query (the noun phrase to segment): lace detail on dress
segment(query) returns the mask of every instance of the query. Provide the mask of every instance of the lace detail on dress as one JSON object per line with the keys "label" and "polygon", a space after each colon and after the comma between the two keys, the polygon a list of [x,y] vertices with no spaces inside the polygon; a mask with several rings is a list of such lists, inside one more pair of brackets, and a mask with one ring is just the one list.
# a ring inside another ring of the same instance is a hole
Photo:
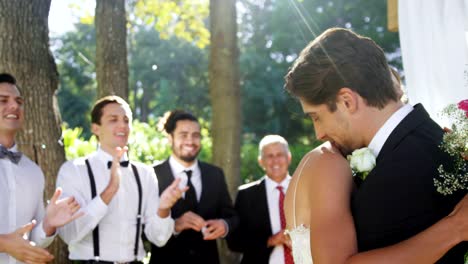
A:
{"label": "lace detail on dress", "polygon": [[298,184],[304,167],[307,163],[310,157],[309,155],[300,169],[298,174],[298,178],[295,183],[293,195],[293,224],[294,228],[291,230],[286,230],[285,233],[289,235],[291,239],[292,245],[292,251],[294,262],[296,264],[312,264],[312,261],[310,245],[310,229],[302,224],[296,226],[296,193]]}
{"label": "lace detail on dress", "polygon": [[292,245],[292,250],[294,262],[296,264],[312,264],[312,260],[310,246],[310,232],[309,228],[308,228],[301,224],[301,225],[297,226],[291,230],[286,230],[285,233],[289,235],[291,239]]}

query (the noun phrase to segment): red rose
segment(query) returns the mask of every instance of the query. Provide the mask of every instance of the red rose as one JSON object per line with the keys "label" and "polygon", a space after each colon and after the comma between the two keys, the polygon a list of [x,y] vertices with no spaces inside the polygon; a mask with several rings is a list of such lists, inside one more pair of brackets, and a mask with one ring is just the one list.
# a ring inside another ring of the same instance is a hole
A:
{"label": "red rose", "polygon": [[460,101],[458,104],[458,108],[464,111],[465,111],[466,116],[468,117],[468,99],[467,99]]}

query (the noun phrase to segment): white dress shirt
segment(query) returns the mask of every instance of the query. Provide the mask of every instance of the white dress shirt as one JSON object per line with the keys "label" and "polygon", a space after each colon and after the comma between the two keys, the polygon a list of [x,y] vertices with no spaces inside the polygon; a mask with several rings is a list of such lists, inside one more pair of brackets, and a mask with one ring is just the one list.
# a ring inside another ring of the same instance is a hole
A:
{"label": "white dress shirt", "polygon": [[[38,246],[45,247],[49,245],[55,236],[47,237],[42,227],[42,219],[44,215],[43,193],[44,189],[44,175],[39,167],[27,157],[24,154],[18,164],[15,164],[7,158],[0,159],[0,234],[7,234],[12,232],[35,219],[38,223],[31,233],[30,237]],[[4,253],[0,253],[0,263],[5,264],[11,264],[22,263]],[[10,149],[10,151],[17,151],[16,145]]]}
{"label": "white dress shirt", "polygon": [[[170,168],[175,179],[182,178],[179,184],[179,188],[183,188],[187,185],[188,181],[188,177],[184,171],[192,170],[191,181],[194,188],[196,193],[197,201],[200,201],[201,193],[202,191],[201,172],[197,161],[190,166],[189,167],[185,167],[181,164],[171,155],[169,159]],[[185,198],[185,193],[183,193],[183,198]]]}
{"label": "white dress shirt", "polygon": [[[272,233],[275,234],[281,230],[281,225],[279,205],[279,191],[277,188],[279,185],[283,187],[283,192],[285,195],[291,179],[291,176],[288,175],[280,184],[272,180],[267,176],[265,176],[265,183],[268,205],[270,221],[271,225]],[[270,256],[269,261],[270,264],[284,264],[284,250],[283,246],[275,246]]]}
{"label": "white dress shirt", "polygon": [[[111,261],[125,262],[134,260],[134,250],[136,230],[136,219],[138,212],[138,188],[131,166],[121,168],[121,176],[119,189],[108,205],[103,202],[100,195],[107,186],[110,179],[110,171],[107,167],[107,162],[112,160],[112,156],[101,149],[85,158],[80,158],[64,163],[59,170],[57,185],[63,188],[64,196],[74,196],[80,204],[85,215],[68,224],[59,230],[59,234],[68,245],[70,254],[69,258],[73,260],[90,260],[94,258],[92,230],[99,225],[100,260]],[[142,221],[145,225],[144,232],[150,241],[159,246],[163,246],[171,236],[174,225],[174,221],[170,216],[166,218],[160,218],[157,214],[159,202],[159,196],[157,180],[152,168],[141,163],[132,162],[138,170],[142,189]],[[88,158],[95,180],[97,196],[91,200],[91,189],[85,159]],[[140,235],[138,254],[138,260],[143,260],[145,253]],[[122,160],[127,159],[125,155]]]}
{"label": "white dress shirt", "polygon": [[380,151],[390,135],[393,131],[398,125],[414,108],[410,104],[406,104],[403,106],[390,116],[390,117],[384,124],[377,132],[372,139],[368,147],[373,153],[376,158],[379,155]]}

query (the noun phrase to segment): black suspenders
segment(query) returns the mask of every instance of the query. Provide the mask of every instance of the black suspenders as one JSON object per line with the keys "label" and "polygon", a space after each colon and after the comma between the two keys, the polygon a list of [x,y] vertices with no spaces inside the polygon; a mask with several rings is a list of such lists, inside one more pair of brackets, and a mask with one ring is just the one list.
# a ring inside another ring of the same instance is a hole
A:
{"label": "black suspenders", "polygon": [[[93,241],[94,255],[96,260],[99,260],[100,253],[99,244],[99,230],[98,225],[94,228],[93,233]],[[89,163],[88,159],[85,160],[87,166],[88,174],[90,180],[91,192],[91,199],[94,199],[96,196],[96,189],[94,177],[92,170]]]}
{"label": "black suspenders", "polygon": [[[138,253],[139,240],[140,234],[141,222],[142,214],[141,216],[142,198],[142,190],[141,183],[138,171],[135,165],[130,163],[135,177],[138,189],[138,209],[137,220],[136,235],[135,240],[134,253],[135,261],[138,261],[137,257]],[[98,261],[100,257],[98,224],[93,231],[93,238],[94,258]],[[96,196],[96,187],[93,173],[90,164],[87,158],[85,161],[87,168],[90,181],[91,191],[91,197],[93,200]]]}
{"label": "black suspenders", "polygon": [[138,193],[139,199],[138,205],[137,224],[136,231],[135,244],[134,251],[135,261],[137,261],[139,239],[140,235],[141,220],[142,216],[141,214],[142,200],[142,188],[139,175],[136,166],[133,164],[131,164],[135,177],[138,189]]}

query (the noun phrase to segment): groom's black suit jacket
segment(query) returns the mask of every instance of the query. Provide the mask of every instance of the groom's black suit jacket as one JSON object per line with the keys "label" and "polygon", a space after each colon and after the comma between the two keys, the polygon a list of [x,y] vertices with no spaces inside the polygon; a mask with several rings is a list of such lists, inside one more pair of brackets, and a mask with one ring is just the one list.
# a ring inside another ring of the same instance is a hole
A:
{"label": "groom's black suit jacket", "polygon": [[238,192],[235,203],[235,207],[239,217],[239,226],[228,239],[228,244],[231,250],[237,251],[243,253],[241,264],[265,264],[269,263],[269,257],[274,247],[267,247],[267,240],[272,234],[266,191],[265,179],[263,179],[240,186]]}
{"label": "groom's black suit jacket", "polygon": [[[184,230],[179,234],[171,237],[164,247],[152,246],[150,263],[164,264],[181,263],[208,264],[214,264],[219,263],[219,259],[216,240],[204,241],[201,232],[197,232],[193,230]],[[227,187],[223,171],[219,168],[209,164],[200,161],[198,162],[201,173],[202,190],[200,199],[196,213],[206,220],[215,219],[224,219],[227,223],[229,227],[229,232],[236,228],[238,221]],[[168,160],[154,167],[155,172],[158,179],[159,190],[160,194],[173,182],[174,178]],[[181,197],[171,209],[171,215],[175,220],[188,211],[185,202]]]}
{"label": "groom's black suit jacket", "polygon": [[[451,212],[458,201],[462,198],[466,191],[447,196],[440,195],[434,186],[434,178],[438,177],[437,167],[450,161],[449,157],[439,148],[443,134],[442,130],[429,116],[422,105],[418,104],[414,108],[393,131],[383,146],[377,158],[376,166],[367,177],[353,193],[352,198],[352,211],[356,227],[359,251],[364,251],[391,245],[411,237],[424,230]],[[445,255],[438,263],[463,263],[463,256],[468,249],[467,242],[460,244]]]}

